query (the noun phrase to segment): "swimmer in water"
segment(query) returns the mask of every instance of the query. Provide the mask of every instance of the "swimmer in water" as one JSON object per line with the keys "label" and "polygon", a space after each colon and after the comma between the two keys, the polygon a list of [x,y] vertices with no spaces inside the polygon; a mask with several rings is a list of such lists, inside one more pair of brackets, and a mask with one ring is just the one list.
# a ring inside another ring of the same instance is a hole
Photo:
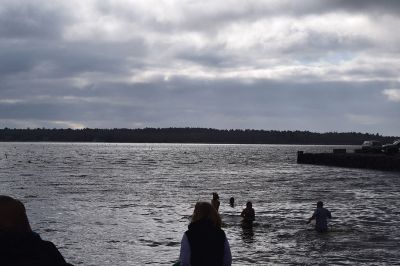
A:
{"label": "swimmer in water", "polygon": [[218,194],[214,192],[212,195],[213,195],[213,199],[211,200],[211,204],[217,211],[218,212],[220,204],[219,197],[219,195]]}
{"label": "swimmer in water", "polygon": [[252,202],[250,201],[249,200],[246,204],[246,208],[242,210],[241,215],[242,218],[243,216],[243,222],[245,223],[249,223],[251,224],[255,219],[255,212],[253,207],[252,206]]}
{"label": "swimmer in water", "polygon": [[229,203],[230,201],[230,205],[232,208],[236,205],[235,204],[234,200],[235,202],[234,197],[231,197]]}
{"label": "swimmer in water", "polygon": [[323,208],[323,203],[322,201],[318,201],[317,203],[317,207],[314,211],[313,215],[308,219],[307,224],[308,224],[313,220],[315,219],[316,221],[315,226],[315,230],[321,233],[323,232],[327,232],[328,230],[328,226],[327,219],[332,219],[331,212],[325,208]]}

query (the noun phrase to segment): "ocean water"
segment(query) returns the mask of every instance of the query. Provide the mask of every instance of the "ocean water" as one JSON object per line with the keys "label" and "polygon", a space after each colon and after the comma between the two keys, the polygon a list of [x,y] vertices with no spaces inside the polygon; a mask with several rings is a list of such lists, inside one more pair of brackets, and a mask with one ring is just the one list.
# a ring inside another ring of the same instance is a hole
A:
{"label": "ocean water", "polygon": [[[314,152],[332,150],[333,146],[255,145],[140,144],[68,143],[0,143],[0,193],[18,198],[25,203],[32,228],[45,239],[54,242],[69,263],[76,265],[171,265],[178,259],[181,239],[187,227],[196,201],[211,201],[212,192],[219,192],[221,202],[220,211],[233,256],[233,265],[314,265],[318,264],[353,265],[394,265],[400,262],[400,173],[296,164],[296,154],[298,150]],[[329,225],[330,233],[318,234],[306,222],[312,213],[318,200],[323,200],[333,217]],[[247,200],[251,200],[256,213],[256,221],[252,230],[241,228],[239,215]],[[237,205],[233,208],[229,206],[229,197],[235,197]],[[344,146],[349,150],[356,147]]]}

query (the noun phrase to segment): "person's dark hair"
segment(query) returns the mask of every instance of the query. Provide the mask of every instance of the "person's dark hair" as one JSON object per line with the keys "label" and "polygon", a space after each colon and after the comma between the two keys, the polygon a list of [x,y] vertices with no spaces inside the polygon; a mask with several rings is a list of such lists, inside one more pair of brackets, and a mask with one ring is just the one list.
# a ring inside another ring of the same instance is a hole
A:
{"label": "person's dark hair", "polygon": [[323,207],[323,202],[322,201],[318,201],[317,203],[317,207]]}
{"label": "person's dark hair", "polygon": [[216,210],[210,203],[206,202],[197,202],[195,206],[191,221],[191,222],[195,222],[203,219],[207,219],[211,221],[217,228],[221,228],[221,219],[217,211]]}
{"label": "person's dark hair", "polygon": [[252,208],[252,202],[250,201],[249,200],[246,204],[247,209],[248,208]]}
{"label": "person's dark hair", "polygon": [[213,200],[219,200],[219,195],[218,194],[214,192],[212,195],[213,195]]}
{"label": "person's dark hair", "polygon": [[31,228],[27,217],[25,208],[22,202],[13,198],[8,196],[0,195],[0,232],[18,232],[20,233],[31,232]]}

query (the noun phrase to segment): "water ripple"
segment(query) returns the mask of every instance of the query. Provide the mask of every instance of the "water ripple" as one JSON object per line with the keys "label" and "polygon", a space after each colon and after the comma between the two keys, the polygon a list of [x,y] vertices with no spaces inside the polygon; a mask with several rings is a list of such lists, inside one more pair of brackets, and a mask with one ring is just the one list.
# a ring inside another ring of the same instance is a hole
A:
{"label": "water ripple", "polygon": [[[221,200],[220,212],[223,220],[223,226],[231,246],[234,265],[267,265],[274,264],[305,265],[320,264],[357,265],[361,264],[382,265],[395,265],[400,259],[400,231],[400,180],[398,173],[295,164],[297,150],[311,152],[332,151],[332,146],[252,145],[138,144],[0,143],[0,152],[9,156],[0,160],[0,178],[3,193],[19,198],[25,203],[33,229],[56,244],[68,261],[76,265],[170,265],[178,259],[181,237],[186,230],[196,201],[209,201],[214,190],[219,193]],[[305,222],[312,213],[317,200],[323,200],[333,215],[328,234],[318,234]],[[240,212],[248,200],[252,200],[257,216],[253,229],[245,228],[241,225]],[[236,207],[230,207],[228,199],[235,196]]]}

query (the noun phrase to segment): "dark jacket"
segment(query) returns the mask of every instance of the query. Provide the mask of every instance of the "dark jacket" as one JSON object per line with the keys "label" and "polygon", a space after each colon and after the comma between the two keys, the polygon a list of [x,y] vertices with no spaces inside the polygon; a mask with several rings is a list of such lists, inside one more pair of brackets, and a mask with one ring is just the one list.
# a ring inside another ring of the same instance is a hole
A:
{"label": "dark jacket", "polygon": [[189,225],[189,230],[185,232],[189,241],[191,252],[191,265],[194,266],[198,265],[205,266],[223,265],[224,247],[225,240],[226,236],[223,230],[214,226],[214,224],[209,220],[200,220]]}
{"label": "dark jacket", "polygon": [[72,265],[67,263],[56,247],[52,242],[42,240],[38,234],[31,232],[33,233],[0,233],[0,265],[5,266],[63,266]]}

